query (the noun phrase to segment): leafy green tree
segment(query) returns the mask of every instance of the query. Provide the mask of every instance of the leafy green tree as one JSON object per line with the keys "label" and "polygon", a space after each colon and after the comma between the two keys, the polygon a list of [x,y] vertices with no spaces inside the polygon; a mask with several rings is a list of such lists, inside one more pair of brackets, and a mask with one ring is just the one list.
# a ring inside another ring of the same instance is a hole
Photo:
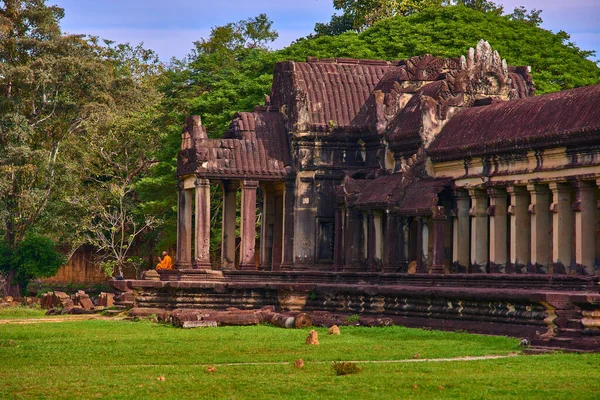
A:
{"label": "leafy green tree", "polygon": [[16,248],[7,247],[4,242],[0,242],[0,271],[6,275],[8,283],[4,289],[3,295],[17,296],[24,295],[29,281],[34,278],[45,277],[49,277],[55,274],[59,268],[66,260],[64,256],[56,247],[55,243],[51,240],[36,233],[28,233]]}
{"label": "leafy green tree", "polygon": [[[151,54],[141,48],[102,42],[97,38],[80,35],[63,35],[58,24],[64,14],[62,8],[46,5],[44,0],[6,0],[0,4],[0,89],[4,95],[0,100],[0,228],[4,246],[12,254],[17,254],[23,242],[33,230],[68,248],[79,245],[82,222],[91,211],[87,202],[78,200],[86,196],[93,199],[100,188],[92,184],[94,176],[90,174],[95,153],[91,151],[95,145],[110,139],[98,128],[115,126],[114,121],[141,111],[153,101],[154,86],[143,83],[158,70]],[[15,277],[20,275],[24,264],[15,261],[8,270],[10,284],[17,284]],[[95,146],[113,154],[117,149],[108,147]]]}
{"label": "leafy green tree", "polygon": [[354,24],[353,18],[348,14],[344,13],[340,15],[336,14],[332,15],[330,22],[326,23],[316,23],[314,30],[317,35],[322,35],[335,36],[343,33],[349,31],[354,30]]}
{"label": "leafy green tree", "polygon": [[498,5],[491,1],[485,0],[457,0],[452,4],[464,6],[481,12],[492,13],[498,15],[502,15],[503,11],[503,5]]}
{"label": "leafy green tree", "polygon": [[334,37],[322,36],[301,40],[276,54],[278,59],[302,60],[307,56],[369,58],[392,60],[409,58],[416,55],[429,54],[447,57],[456,57],[463,55],[481,39],[487,40],[510,65],[531,65],[533,78],[538,94],[600,83],[600,67],[588,59],[594,52],[581,49],[571,42],[568,34],[562,30],[556,34],[530,23],[491,12],[482,12],[462,6],[447,6],[427,9],[405,17],[401,16],[383,20],[361,33],[349,32]]}
{"label": "leafy green tree", "polygon": [[533,9],[529,12],[522,6],[514,8],[514,12],[508,15],[511,19],[528,23],[538,26],[543,22],[541,15],[542,10]]}
{"label": "leafy green tree", "polygon": [[[399,15],[406,16],[422,10],[429,7],[440,6],[446,2],[443,0],[334,0],[333,4],[336,10],[342,11],[342,20],[351,20],[353,29],[361,31],[379,21],[388,18]],[[335,21],[341,21],[337,17]],[[332,24],[335,19],[332,18]]]}

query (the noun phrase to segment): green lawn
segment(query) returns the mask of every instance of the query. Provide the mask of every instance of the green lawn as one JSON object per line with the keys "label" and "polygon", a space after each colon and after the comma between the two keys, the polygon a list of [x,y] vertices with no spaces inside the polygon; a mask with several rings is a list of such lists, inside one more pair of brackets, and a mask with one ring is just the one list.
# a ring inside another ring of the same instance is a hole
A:
{"label": "green lawn", "polygon": [[[359,399],[418,398],[597,398],[600,391],[600,355],[559,354],[544,356],[522,356],[491,360],[438,362],[384,363],[364,363],[362,373],[336,377],[331,366],[333,360],[353,360],[370,361],[436,358],[489,355],[505,355],[517,352],[518,339],[390,327],[382,328],[342,327],[342,336],[328,336],[325,329],[319,329],[319,347],[303,344],[309,330],[292,330],[267,326],[231,327],[185,330],[148,322],[131,322],[119,320],[92,320],[33,324],[0,324],[0,398],[240,398],[355,398]],[[297,358],[303,358],[306,364],[302,370],[291,366]],[[218,371],[211,373],[206,371],[207,365],[214,365]]]}
{"label": "green lawn", "polygon": [[8,307],[0,308],[0,320],[5,319],[28,318],[39,318],[44,317],[47,310],[43,310],[39,308],[34,307],[20,306],[15,307]]}

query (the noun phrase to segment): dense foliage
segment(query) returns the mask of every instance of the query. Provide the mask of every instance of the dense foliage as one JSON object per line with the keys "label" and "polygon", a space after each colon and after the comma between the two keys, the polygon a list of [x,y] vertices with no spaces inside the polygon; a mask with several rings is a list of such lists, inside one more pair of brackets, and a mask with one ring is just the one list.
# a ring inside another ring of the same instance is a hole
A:
{"label": "dense foliage", "polygon": [[[35,231],[69,251],[93,237],[117,235],[129,238],[132,232],[129,219],[122,217],[136,213],[132,208],[122,206],[133,196],[132,183],[147,169],[151,145],[155,137],[148,123],[137,124],[147,120],[158,97],[153,79],[160,71],[154,54],[142,48],[103,42],[94,37],[62,34],[59,23],[64,14],[62,8],[46,5],[44,0],[5,0],[0,8],[0,89],[4,95],[0,98],[0,230],[3,247],[12,255],[22,254],[28,238]],[[19,277],[48,275],[20,259],[2,257],[12,292],[24,288]],[[106,214],[118,214],[122,222],[116,226],[101,219]],[[47,268],[58,268],[57,263],[48,261]],[[38,240],[37,245],[47,248],[49,243]],[[113,241],[113,246],[122,246],[123,242]],[[106,248],[104,254],[109,254],[112,249]]]}
{"label": "dense foliage", "polygon": [[65,257],[56,247],[55,243],[51,240],[36,233],[29,233],[18,244],[15,248],[9,247],[4,243],[0,241],[0,271],[5,273],[22,288],[26,288],[29,281],[34,278],[45,277],[49,277],[55,274],[60,266],[66,261]]}

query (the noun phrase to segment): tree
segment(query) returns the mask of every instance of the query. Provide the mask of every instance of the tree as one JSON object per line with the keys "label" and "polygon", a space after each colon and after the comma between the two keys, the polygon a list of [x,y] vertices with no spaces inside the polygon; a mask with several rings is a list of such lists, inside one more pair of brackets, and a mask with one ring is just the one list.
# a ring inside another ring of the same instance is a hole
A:
{"label": "tree", "polygon": [[53,241],[36,233],[28,233],[16,248],[8,248],[5,244],[0,242],[0,271],[7,274],[9,284],[2,288],[5,296],[20,296],[26,288],[29,281],[34,278],[47,277],[54,275],[59,267],[65,262],[65,258],[57,248]]}
{"label": "tree", "polygon": [[513,20],[521,21],[527,23],[533,24],[534,25],[539,26],[543,21],[540,15],[541,15],[542,10],[533,9],[529,12],[522,6],[515,8],[513,12],[508,16]]}
{"label": "tree", "polygon": [[[102,136],[93,134],[96,127],[106,125],[116,117],[138,109],[149,100],[148,91],[154,92],[151,86],[143,87],[142,81],[150,72],[130,56],[136,53],[138,61],[151,56],[140,49],[126,46],[111,47],[110,43],[102,43],[98,38],[79,35],[62,35],[59,23],[64,14],[60,7],[46,5],[44,0],[6,0],[0,6],[0,88],[4,95],[0,100],[0,144],[3,150],[0,154],[0,228],[4,247],[14,254],[18,253],[21,244],[33,230],[49,239],[69,247],[77,241],[76,228],[89,210],[83,202],[73,208],[74,200],[83,193],[90,195],[93,188],[86,173],[90,144]],[[14,262],[8,270],[11,283],[18,284],[14,279],[24,265]]]}
{"label": "tree", "polygon": [[[360,32],[378,21],[398,15],[406,16],[422,10],[429,7],[440,6],[446,2],[443,0],[333,0],[334,8],[342,12],[341,16],[333,16],[330,25],[334,23],[339,26],[339,22],[343,22],[346,26],[347,20],[351,21],[352,28]],[[315,31],[318,29],[316,25]],[[322,26],[321,30],[325,29]]]}
{"label": "tree", "polygon": [[331,19],[329,23],[316,23],[314,30],[317,35],[321,35],[334,36],[341,34],[348,31],[354,30],[354,22],[353,17],[345,13],[337,16],[337,14],[332,15]]}
{"label": "tree", "polygon": [[491,1],[485,0],[456,0],[453,4],[464,6],[468,8],[482,12],[488,13],[492,13],[498,15],[502,15],[503,11],[503,5],[498,5]]}
{"label": "tree", "polygon": [[600,83],[600,67],[587,58],[595,53],[578,48],[571,42],[568,34],[562,31],[555,34],[536,25],[492,12],[483,12],[462,6],[432,7],[405,17],[399,16],[381,21],[361,33],[347,32],[334,37],[322,36],[302,40],[277,53],[277,59],[304,60],[306,56],[331,57],[370,58],[389,60],[404,59],[417,55],[428,54],[447,57],[456,57],[463,55],[481,39],[487,40],[510,65],[531,65],[533,78],[538,94]]}

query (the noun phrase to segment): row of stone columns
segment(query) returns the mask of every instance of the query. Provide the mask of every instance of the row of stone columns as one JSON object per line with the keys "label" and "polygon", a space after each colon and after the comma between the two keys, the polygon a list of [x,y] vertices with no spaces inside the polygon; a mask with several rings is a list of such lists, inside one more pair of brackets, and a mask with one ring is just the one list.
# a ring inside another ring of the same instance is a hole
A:
{"label": "row of stone columns", "polygon": [[[415,264],[415,272],[422,273],[428,272],[428,266],[426,260],[429,249],[425,236],[429,236],[427,227],[431,224],[433,231],[433,242],[431,258],[432,273],[445,273],[445,242],[447,218],[442,207],[438,207],[433,216],[429,217],[402,217],[392,210],[371,210],[363,211],[341,205],[337,208],[335,218],[334,267],[348,270],[362,268],[372,271],[385,271],[394,272],[407,269],[412,257]],[[416,223],[416,229],[411,235],[410,222]]]}
{"label": "row of stone columns", "polygon": [[[463,268],[469,267],[471,272],[490,272],[575,273],[593,273],[596,255],[595,237],[597,221],[596,181],[578,181],[573,184],[565,182],[535,183],[524,186],[493,187],[486,189],[473,188],[456,191],[453,254],[455,264]],[[575,246],[571,243],[575,237]]]}
{"label": "row of stone columns", "polygon": [[[211,269],[210,252],[210,180],[197,177],[194,188],[186,189],[181,181],[178,194],[178,227],[176,261],[176,269],[192,268]],[[239,269],[256,270],[255,253],[257,189],[260,183],[251,179],[240,181],[221,181],[223,192],[221,269],[235,269],[236,229],[236,191],[241,187],[240,259]],[[293,231],[294,181],[285,183],[284,189],[272,190],[273,185],[264,185],[263,212],[263,227],[261,233],[261,263],[272,268],[285,264],[292,265]],[[192,214],[194,191],[195,193],[195,230],[192,224]],[[192,261],[192,237],[194,241],[195,254]]]}

